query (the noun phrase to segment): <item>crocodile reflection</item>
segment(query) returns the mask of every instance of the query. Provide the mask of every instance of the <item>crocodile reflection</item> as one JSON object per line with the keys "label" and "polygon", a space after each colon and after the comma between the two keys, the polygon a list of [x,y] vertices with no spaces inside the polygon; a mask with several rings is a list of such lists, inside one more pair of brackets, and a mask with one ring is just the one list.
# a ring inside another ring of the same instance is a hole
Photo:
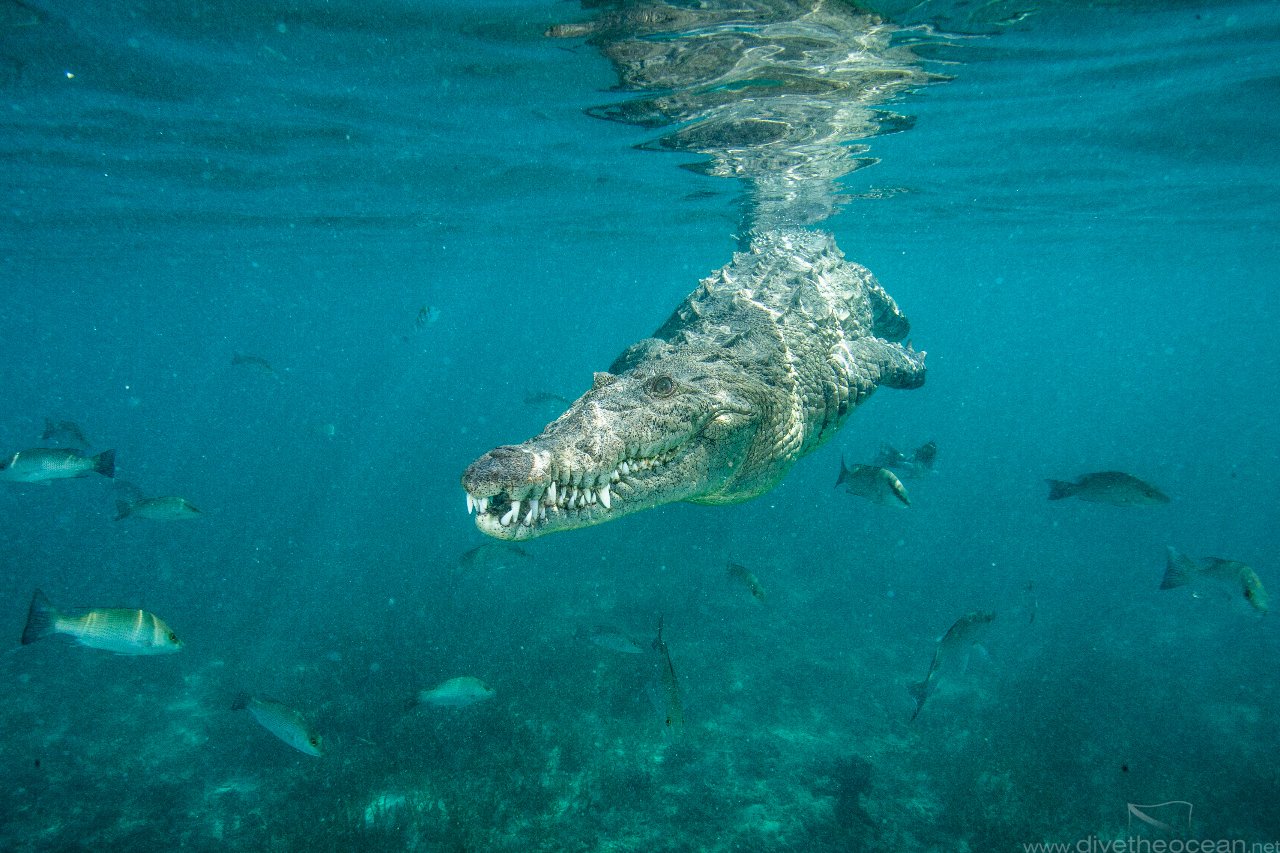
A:
{"label": "crocodile reflection", "polygon": [[746,3],[677,5],[659,2],[629,3],[605,8],[591,21],[551,27],[548,36],[584,38],[609,58],[618,73],[620,88],[642,96],[592,108],[589,114],[614,121],[669,130],[642,147],[703,155],[707,159],[687,167],[704,174],[742,179],[749,187],[744,226],[748,229],[813,224],[831,216],[846,199],[837,182],[844,175],[875,162],[863,140],[909,127],[911,120],[879,106],[905,92],[943,77],[923,70],[910,47],[897,42],[903,30],[844,3],[756,0]]}

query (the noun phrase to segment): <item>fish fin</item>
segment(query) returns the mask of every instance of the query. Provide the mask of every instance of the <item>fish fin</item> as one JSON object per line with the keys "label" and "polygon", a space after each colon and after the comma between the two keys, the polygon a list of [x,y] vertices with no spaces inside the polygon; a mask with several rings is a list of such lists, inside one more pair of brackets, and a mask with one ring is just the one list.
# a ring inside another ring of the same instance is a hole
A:
{"label": "fish fin", "polygon": [[54,423],[49,417],[44,418],[45,423],[45,427],[41,437],[41,441],[47,441],[56,433],[56,427]]}
{"label": "fish fin", "polygon": [[1076,483],[1050,479],[1045,481],[1049,486],[1048,500],[1058,500],[1070,497],[1075,493],[1076,487]]}
{"label": "fish fin", "polygon": [[840,461],[840,472],[835,487],[838,487],[845,482],[850,471],[846,463],[844,455],[842,453]]}
{"label": "fish fin", "polygon": [[57,633],[56,623],[60,614],[41,590],[36,589],[30,604],[28,618],[21,639],[23,646]]}
{"label": "fish fin", "polygon": [[248,693],[241,692],[237,694],[230,707],[232,711],[245,710],[248,706],[251,698]]}
{"label": "fish fin", "polygon": [[1163,590],[1176,588],[1189,584],[1199,570],[1194,562],[1171,546],[1167,546],[1167,555],[1166,570],[1159,588]]}
{"label": "fish fin", "polygon": [[132,512],[132,503],[125,500],[117,500],[116,503],[117,511],[116,522],[129,516]]}
{"label": "fish fin", "polygon": [[988,663],[991,659],[991,655],[987,648],[981,643],[973,643],[969,650],[969,653],[965,656],[963,672],[967,673],[975,657],[983,664]]}
{"label": "fish fin", "polygon": [[92,457],[94,464],[94,470],[98,473],[109,478],[114,478],[115,474],[115,460],[116,452],[113,448],[102,452]]}
{"label": "fish fin", "polygon": [[916,706],[911,718],[913,722],[918,716],[929,694],[928,689],[928,679],[924,681],[909,685],[908,690],[915,702]]}

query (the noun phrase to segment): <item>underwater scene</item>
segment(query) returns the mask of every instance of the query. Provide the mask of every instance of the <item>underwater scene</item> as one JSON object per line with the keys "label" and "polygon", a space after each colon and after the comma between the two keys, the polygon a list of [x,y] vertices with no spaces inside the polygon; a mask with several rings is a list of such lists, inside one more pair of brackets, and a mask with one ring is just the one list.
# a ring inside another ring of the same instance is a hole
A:
{"label": "underwater scene", "polygon": [[1260,0],[582,0],[0,0],[3,196],[1,210],[0,619],[9,640],[0,661],[0,850],[397,851],[1241,851],[1280,852],[1280,438],[1276,405],[1280,342],[1280,6]]}

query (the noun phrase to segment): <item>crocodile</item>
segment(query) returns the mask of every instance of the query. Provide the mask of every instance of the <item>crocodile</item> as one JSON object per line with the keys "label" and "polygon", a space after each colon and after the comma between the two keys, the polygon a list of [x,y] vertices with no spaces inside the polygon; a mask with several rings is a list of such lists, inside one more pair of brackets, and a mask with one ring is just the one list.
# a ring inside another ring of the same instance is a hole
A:
{"label": "crocodile", "polygon": [[830,234],[812,230],[772,230],[758,234],[747,249],[702,281],[653,335],[628,347],[605,372],[596,373],[592,387],[537,436],[521,444],[497,447],[470,464],[461,480],[480,531],[502,539],[521,539],[592,525],[674,501],[724,505],[754,498],[776,485],[798,459],[824,443],[879,386],[910,390],[925,380],[925,354],[901,343],[910,328],[906,318],[868,269],[845,258]]}
{"label": "crocodile", "polygon": [[461,476],[469,510],[483,533],[511,541],[590,525],[675,501],[722,505],[747,500],[774,487],[798,459],[827,441],[876,387],[915,388],[925,380],[924,355],[901,343],[909,328],[905,317],[867,269],[845,258],[831,234],[814,228],[844,201],[839,179],[876,161],[858,140],[907,128],[911,121],[878,108],[896,96],[940,77],[922,70],[899,28],[839,0],[701,0],[697,4],[662,0],[586,0],[594,19],[549,28],[548,37],[584,38],[613,62],[621,88],[641,96],[586,110],[597,117],[664,132],[640,147],[704,157],[684,167],[703,175],[740,180],[745,186],[738,250],[730,262],[703,280],[653,336],[628,347],[561,416],[528,442],[497,447],[473,462]]}

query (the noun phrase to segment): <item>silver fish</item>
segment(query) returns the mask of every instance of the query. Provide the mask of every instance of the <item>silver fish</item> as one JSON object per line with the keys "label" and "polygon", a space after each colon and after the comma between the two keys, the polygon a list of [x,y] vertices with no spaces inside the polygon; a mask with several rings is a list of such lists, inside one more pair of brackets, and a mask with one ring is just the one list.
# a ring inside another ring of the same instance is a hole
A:
{"label": "silver fish", "polygon": [[766,592],[754,574],[744,566],[730,561],[727,565],[727,572],[728,576],[744,584],[756,600],[762,603],[766,600]]}
{"label": "silver fish", "polygon": [[446,680],[432,689],[419,691],[418,703],[442,707],[465,707],[492,698],[496,692],[479,679],[471,676],[461,676]]}
{"label": "silver fish", "polygon": [[1213,557],[1198,562],[1169,546],[1167,550],[1166,571],[1160,586],[1161,591],[1191,584],[1202,578],[1224,584],[1238,590],[1251,607],[1263,613],[1267,613],[1269,601],[1267,593],[1254,569],[1243,562]]}
{"label": "silver fish", "polygon": [[280,702],[242,695],[232,704],[232,710],[247,710],[261,726],[282,741],[297,750],[313,757],[321,757],[323,746],[321,737],[313,732],[303,716],[296,710]]}
{"label": "silver fish", "polygon": [[264,374],[279,378],[279,375],[272,365],[266,360],[258,356],[238,353],[234,353],[231,361],[232,365],[241,366],[251,369]]}
{"label": "silver fish", "polygon": [[163,620],[151,613],[137,609],[109,608],[93,608],[71,616],[58,611],[43,592],[36,589],[29,608],[28,618],[20,641],[25,645],[60,633],[72,638],[80,645],[114,652],[123,655],[149,655],[175,653],[181,650],[182,642]]}
{"label": "silver fish", "polygon": [[842,456],[840,472],[836,486],[844,485],[846,493],[866,498],[874,503],[910,506],[909,496],[900,479],[891,471],[883,467],[859,464],[851,466],[847,466]]}
{"label": "silver fish", "polygon": [[964,671],[971,647],[982,639],[996,614],[989,612],[972,612],[963,616],[952,625],[940,641],[925,680],[911,686],[909,690],[917,705],[911,719],[915,720],[927,699],[936,689],[940,679],[958,670]]}
{"label": "silver fish", "polygon": [[561,395],[551,392],[541,391],[527,393],[524,398],[524,403],[530,406],[534,406],[551,403],[567,406],[571,405],[572,401]]}
{"label": "silver fish", "polygon": [[423,305],[418,311],[415,317],[415,328],[421,329],[428,325],[436,322],[441,315],[441,310],[437,307],[433,305]]}
{"label": "silver fish", "polygon": [[599,647],[625,654],[641,654],[644,650],[639,644],[616,628],[611,626],[597,625],[592,628],[588,634],[590,641]]}
{"label": "silver fish", "polygon": [[879,467],[894,469],[906,477],[917,478],[925,476],[933,471],[937,453],[937,444],[932,440],[914,449],[910,456],[887,444],[882,444],[880,451],[874,462]]}
{"label": "silver fish", "polygon": [[662,684],[662,696],[664,700],[660,706],[663,712],[664,732],[673,737],[680,735],[683,729],[684,717],[678,678],[675,671],[668,648],[662,636],[664,618],[660,616],[656,638],[651,646],[659,655],[658,667],[660,680]]}
{"label": "silver fish", "polygon": [[1150,506],[1170,503],[1170,498],[1155,486],[1126,473],[1113,471],[1106,471],[1081,475],[1074,483],[1050,479],[1046,481],[1050,488],[1048,499],[1052,501],[1073,497],[1083,501],[1120,506]]}
{"label": "silver fish", "polygon": [[117,500],[117,521],[129,517],[137,517],[155,520],[177,520],[197,518],[202,512],[184,498],[176,496],[143,497],[136,500]]}
{"label": "silver fish", "polygon": [[82,429],[73,421],[54,421],[46,417],[44,430],[41,436],[41,441],[63,441],[75,443],[87,448],[90,444]]}
{"label": "silver fish", "polygon": [[75,448],[32,448],[15,453],[9,460],[0,463],[0,480],[29,483],[83,477],[96,473],[106,477],[115,477],[115,450],[107,450],[93,456],[87,456]]}
{"label": "silver fish", "polygon": [[523,548],[508,542],[488,542],[468,550],[458,558],[458,570],[463,573],[476,571],[496,571],[504,569],[525,560],[531,559],[531,554]]}

